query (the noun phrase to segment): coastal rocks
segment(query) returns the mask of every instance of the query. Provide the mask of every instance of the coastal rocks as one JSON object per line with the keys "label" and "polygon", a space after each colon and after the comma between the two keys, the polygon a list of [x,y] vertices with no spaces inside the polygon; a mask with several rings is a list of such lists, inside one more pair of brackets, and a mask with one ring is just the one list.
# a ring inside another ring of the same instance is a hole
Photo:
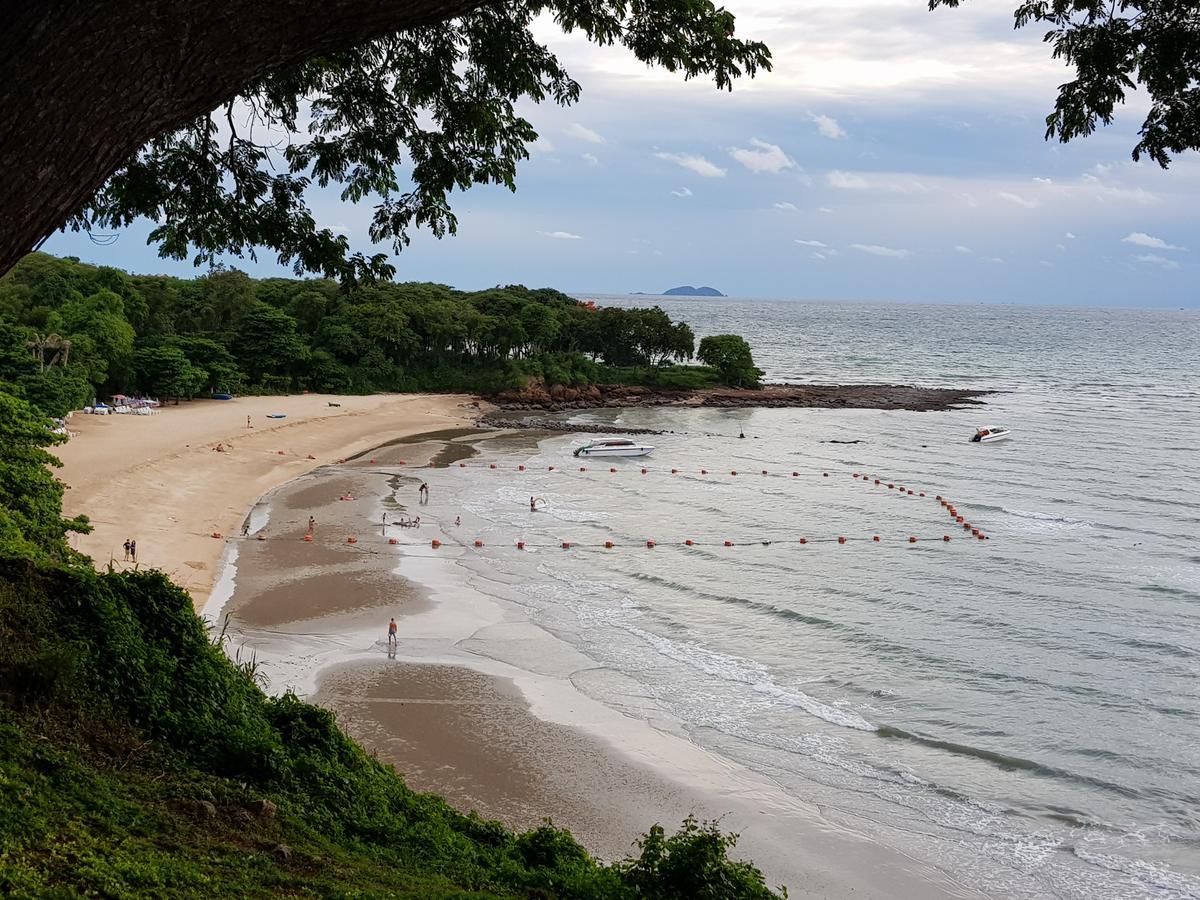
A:
{"label": "coastal rocks", "polygon": [[590,433],[632,435],[654,435],[666,433],[661,430],[623,427],[599,424],[590,424],[583,426],[575,423],[527,417],[517,419],[491,415],[479,419],[477,424],[483,427],[503,429],[536,429],[555,432],[572,433],[583,431]]}
{"label": "coastal rocks", "polygon": [[760,389],[715,388],[700,390],[672,390],[623,385],[590,386],[579,388],[556,385],[547,390],[541,380],[533,380],[521,391],[505,391],[495,397],[493,402],[502,410],[556,412],[604,407],[648,407],[667,406],[733,408],[770,408],[803,407],[934,411],[958,409],[983,403],[980,398],[992,392],[896,385],[767,385]]}

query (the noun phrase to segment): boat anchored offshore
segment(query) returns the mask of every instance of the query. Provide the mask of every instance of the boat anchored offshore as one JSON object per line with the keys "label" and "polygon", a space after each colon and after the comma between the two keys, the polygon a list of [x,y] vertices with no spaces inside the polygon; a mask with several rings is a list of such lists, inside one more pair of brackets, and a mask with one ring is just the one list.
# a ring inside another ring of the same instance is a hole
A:
{"label": "boat anchored offshore", "polygon": [[1007,429],[998,427],[990,428],[978,428],[975,434],[971,437],[970,441],[979,443],[992,442],[1008,439],[1012,433]]}
{"label": "boat anchored offshore", "polygon": [[612,440],[596,441],[577,448],[572,452],[575,457],[631,457],[644,456],[650,453],[655,447],[628,440]]}

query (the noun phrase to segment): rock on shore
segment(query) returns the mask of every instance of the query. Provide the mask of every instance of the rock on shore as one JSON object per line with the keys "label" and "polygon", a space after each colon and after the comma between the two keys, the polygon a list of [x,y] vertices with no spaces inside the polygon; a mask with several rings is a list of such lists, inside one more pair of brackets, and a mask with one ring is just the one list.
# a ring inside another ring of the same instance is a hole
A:
{"label": "rock on shore", "polygon": [[556,411],[610,407],[642,407],[665,406],[742,408],[755,407],[792,407],[849,408],[924,411],[936,411],[956,409],[983,404],[980,398],[992,392],[971,390],[890,385],[767,385],[760,389],[717,388],[700,390],[675,390],[616,385],[577,387],[554,386],[550,389],[535,383],[520,391],[505,391],[491,400],[498,408],[508,411]]}

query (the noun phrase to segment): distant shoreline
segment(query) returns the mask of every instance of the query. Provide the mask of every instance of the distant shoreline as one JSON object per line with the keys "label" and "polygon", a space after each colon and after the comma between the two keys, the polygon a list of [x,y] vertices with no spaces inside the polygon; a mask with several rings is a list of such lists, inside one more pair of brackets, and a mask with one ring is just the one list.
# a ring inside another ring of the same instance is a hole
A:
{"label": "distant shoreline", "polygon": [[900,385],[810,385],[778,384],[755,389],[713,388],[683,390],[621,385],[604,385],[575,388],[556,386],[548,390],[538,387],[517,391],[506,391],[488,400],[503,411],[557,411],[613,407],[657,407],[662,406],[740,408],[843,408],[916,411],[945,411],[983,405],[982,399],[995,391],[951,388],[928,388]]}

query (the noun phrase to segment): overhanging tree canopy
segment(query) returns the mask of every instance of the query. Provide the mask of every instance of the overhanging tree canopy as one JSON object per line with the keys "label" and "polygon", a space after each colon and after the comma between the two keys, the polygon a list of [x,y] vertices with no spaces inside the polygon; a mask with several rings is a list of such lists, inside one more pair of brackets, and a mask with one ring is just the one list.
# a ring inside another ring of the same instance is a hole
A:
{"label": "overhanging tree canopy", "polygon": [[[1026,0],[1015,11],[1016,28],[1037,24],[1050,26],[1043,39],[1053,45],[1053,56],[1074,67],[1076,77],[1060,86],[1055,108],[1047,118],[1046,139],[1056,138],[1063,143],[1093,133],[1099,121],[1110,125],[1116,108],[1138,85],[1145,89],[1152,103],[1131,156],[1137,161],[1144,154],[1166,169],[1174,154],[1200,149],[1200,5],[1194,0]],[[964,0],[929,0],[930,10],[941,6],[958,7]]]}
{"label": "overhanging tree canopy", "polygon": [[392,274],[386,255],[353,253],[345,237],[317,225],[304,199],[310,185],[338,184],[348,202],[377,197],[370,238],[403,247],[413,226],[426,226],[439,236],[456,228],[447,195],[479,183],[514,184],[515,166],[537,134],[514,107],[522,97],[570,104],[581,88],[529,30],[535,17],[546,12],[566,31],[581,31],[598,44],[622,43],[643,61],[691,76],[708,75],[723,89],[735,78],[770,66],[766,46],[734,37],[734,16],[706,0],[528,0],[506,3],[459,0],[176,0],[0,0],[0,252],[0,275],[61,226],[89,230],[123,227],[140,215],[159,223],[152,236],[166,256],[203,262],[223,253],[252,253],[255,246],[272,248],[285,265],[347,280]]}

